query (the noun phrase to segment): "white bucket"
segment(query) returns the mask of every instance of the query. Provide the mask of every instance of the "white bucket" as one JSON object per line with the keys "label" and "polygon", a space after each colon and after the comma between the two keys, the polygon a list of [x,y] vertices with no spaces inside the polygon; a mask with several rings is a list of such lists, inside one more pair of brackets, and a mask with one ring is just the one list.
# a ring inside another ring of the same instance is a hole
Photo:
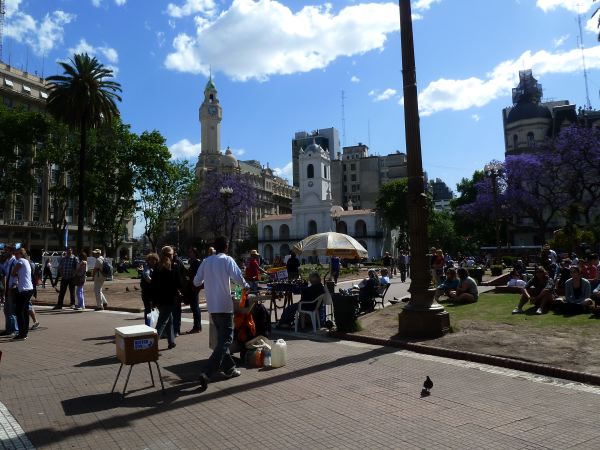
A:
{"label": "white bucket", "polygon": [[287,352],[287,347],[286,342],[282,339],[278,339],[273,345],[271,351],[272,355],[271,356],[271,367],[276,368],[282,367],[286,365],[288,357]]}

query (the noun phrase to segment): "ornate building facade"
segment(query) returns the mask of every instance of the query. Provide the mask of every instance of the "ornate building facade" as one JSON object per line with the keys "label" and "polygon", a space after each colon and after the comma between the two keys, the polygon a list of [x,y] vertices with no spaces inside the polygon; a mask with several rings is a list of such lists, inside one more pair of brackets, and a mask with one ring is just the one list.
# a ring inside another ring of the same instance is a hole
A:
{"label": "ornate building facade", "polygon": [[[239,161],[229,147],[221,152],[221,123],[223,116],[223,108],[220,102],[217,89],[211,77],[205,86],[203,101],[199,109],[199,116],[201,132],[201,151],[195,169],[196,176],[201,187],[209,172],[226,173],[238,173],[246,175],[248,180],[255,192],[257,201],[248,214],[243,220],[236,237],[242,239],[246,237],[250,225],[256,224],[258,220],[268,214],[286,214],[291,212],[292,199],[298,191],[284,179],[276,175],[268,166],[264,166],[257,160]],[[180,216],[180,230],[193,240],[208,239],[213,237],[206,234],[203,218],[206,213],[196,202],[188,201],[183,204]]]}

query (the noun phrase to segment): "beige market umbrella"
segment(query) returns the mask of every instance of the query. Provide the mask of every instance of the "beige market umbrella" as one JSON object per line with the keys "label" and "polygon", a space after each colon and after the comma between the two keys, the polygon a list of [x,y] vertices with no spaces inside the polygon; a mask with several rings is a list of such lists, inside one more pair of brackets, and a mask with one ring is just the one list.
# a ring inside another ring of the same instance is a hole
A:
{"label": "beige market umbrella", "polygon": [[352,237],[345,234],[333,232],[327,232],[309,236],[294,245],[293,250],[298,254],[309,256],[336,256],[350,259],[367,257],[369,252],[357,241]]}

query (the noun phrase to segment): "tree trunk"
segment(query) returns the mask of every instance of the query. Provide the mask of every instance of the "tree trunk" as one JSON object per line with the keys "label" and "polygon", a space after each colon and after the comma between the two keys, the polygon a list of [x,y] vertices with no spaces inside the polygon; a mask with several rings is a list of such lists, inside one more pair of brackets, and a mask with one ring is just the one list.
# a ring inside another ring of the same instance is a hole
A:
{"label": "tree trunk", "polygon": [[84,233],[85,211],[86,168],[87,136],[87,124],[85,119],[82,119],[80,130],[80,140],[79,168],[78,211],[78,216],[77,225],[78,229],[77,234],[77,254],[81,253],[83,249],[83,237]]}

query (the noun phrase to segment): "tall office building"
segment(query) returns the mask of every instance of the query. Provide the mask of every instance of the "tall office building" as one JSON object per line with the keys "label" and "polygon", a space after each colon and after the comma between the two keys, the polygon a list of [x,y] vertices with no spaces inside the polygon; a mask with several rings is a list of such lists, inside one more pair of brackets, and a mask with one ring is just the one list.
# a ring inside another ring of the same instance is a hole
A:
{"label": "tall office building", "polygon": [[298,188],[300,181],[299,172],[299,159],[300,151],[306,148],[314,142],[328,152],[331,162],[340,157],[340,153],[341,147],[338,129],[332,128],[319,129],[311,133],[304,131],[296,132],[292,142],[293,185]]}

